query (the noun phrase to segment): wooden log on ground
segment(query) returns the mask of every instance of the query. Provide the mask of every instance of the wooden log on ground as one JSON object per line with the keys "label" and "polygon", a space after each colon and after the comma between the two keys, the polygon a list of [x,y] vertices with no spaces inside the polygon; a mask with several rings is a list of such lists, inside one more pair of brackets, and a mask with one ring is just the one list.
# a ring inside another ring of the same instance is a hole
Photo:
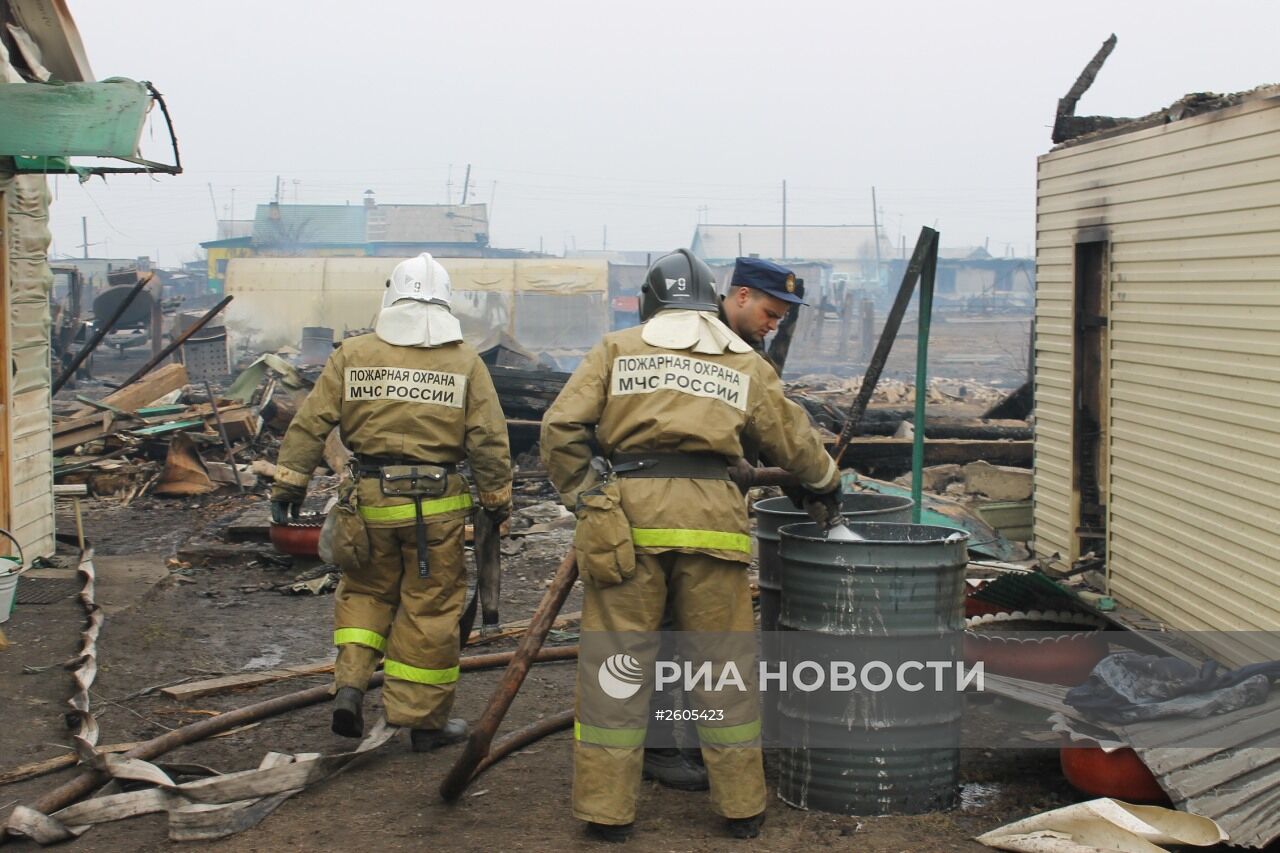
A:
{"label": "wooden log on ground", "polygon": [[[962,464],[982,460],[995,464],[1029,468],[1033,462],[1034,441],[1001,441],[928,438],[925,443],[925,466],[951,463]],[[912,449],[912,438],[864,437],[851,442],[846,450],[843,466],[885,468],[909,467]],[[829,442],[829,450],[835,442]]]}

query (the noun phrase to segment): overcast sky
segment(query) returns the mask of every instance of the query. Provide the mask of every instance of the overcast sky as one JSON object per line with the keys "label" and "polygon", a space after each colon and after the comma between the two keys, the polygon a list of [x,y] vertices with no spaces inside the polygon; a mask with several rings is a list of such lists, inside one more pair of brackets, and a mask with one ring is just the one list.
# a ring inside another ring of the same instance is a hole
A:
{"label": "overcast sky", "polygon": [[[174,117],[186,171],[179,177],[118,176],[81,186],[66,176],[52,180],[54,253],[80,256],[81,216],[87,216],[91,256],[151,256],[167,267],[202,256],[197,243],[215,237],[215,217],[250,218],[256,204],[270,202],[279,175],[286,202],[359,204],[367,188],[383,203],[439,203],[459,200],[465,164],[472,164],[471,200],[491,203],[491,244],[525,249],[601,249],[606,225],[609,248],[659,250],[689,244],[697,222],[777,224],[781,217],[781,182],[788,180],[788,220],[794,224],[870,224],[874,184],[888,239],[913,243],[921,224],[939,227],[944,247],[989,243],[993,254],[1033,251],[1035,158],[1046,151],[1056,103],[1111,31],[1120,41],[1077,113],[1140,116],[1193,91],[1237,91],[1280,80],[1275,44],[1280,4],[1263,0],[1080,2],[689,2],[401,2],[68,0],[96,75],[150,80],[164,93]],[[144,153],[164,160],[162,122],[144,133]]]}

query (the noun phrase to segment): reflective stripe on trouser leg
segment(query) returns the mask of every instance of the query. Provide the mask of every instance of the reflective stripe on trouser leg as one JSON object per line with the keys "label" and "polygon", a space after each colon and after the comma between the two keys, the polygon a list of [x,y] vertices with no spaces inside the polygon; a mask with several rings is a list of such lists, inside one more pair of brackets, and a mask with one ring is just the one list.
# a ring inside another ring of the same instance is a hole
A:
{"label": "reflective stripe on trouser leg", "polygon": [[430,576],[424,580],[418,576],[414,526],[369,530],[375,553],[383,548],[394,549],[402,566],[399,593],[400,604],[390,630],[384,668],[386,675],[383,693],[388,723],[415,728],[440,728],[445,724],[452,706],[458,673],[458,624],[466,593],[466,576],[463,547],[464,518],[427,523]]}
{"label": "reflective stripe on trouser leg", "polygon": [[[658,556],[637,554],[636,575],[620,584],[600,588],[588,577],[583,577],[584,597],[580,649],[577,683],[577,723],[575,727],[573,796],[573,814],[579,819],[613,825],[632,823],[642,774],[644,733],[649,719],[649,684],[628,699],[601,698],[598,674],[603,657],[613,650],[608,639],[600,643],[599,637],[606,632],[657,632],[666,598],[666,580]],[[651,676],[658,643],[656,634],[649,633],[644,644],[618,650],[635,656],[647,678]]]}
{"label": "reflective stripe on trouser leg", "polygon": [[700,723],[697,727],[711,787],[711,803],[716,812],[728,818],[750,817],[763,811],[767,806],[761,749],[759,745],[760,717],[754,624],[749,588],[744,565],[701,554],[672,554],[669,580],[677,625],[681,631],[713,632],[725,635],[716,643],[726,660],[734,660],[748,689],[744,694],[737,691],[704,692],[701,683],[695,684],[691,697],[694,708],[718,708],[724,711],[724,721]]}
{"label": "reflective stripe on trouser leg", "polygon": [[365,690],[386,645],[386,640],[398,602],[401,568],[399,558],[391,559],[374,554],[368,566],[358,572],[344,572],[335,594],[334,610],[335,616],[334,643],[338,648],[335,664],[335,686]]}

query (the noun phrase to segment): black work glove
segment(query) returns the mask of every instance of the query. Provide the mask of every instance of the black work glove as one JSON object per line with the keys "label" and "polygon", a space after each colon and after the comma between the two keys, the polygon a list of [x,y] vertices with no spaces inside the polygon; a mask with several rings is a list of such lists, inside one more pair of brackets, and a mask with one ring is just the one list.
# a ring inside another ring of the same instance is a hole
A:
{"label": "black work glove", "polygon": [[496,507],[485,507],[483,510],[487,516],[494,528],[500,527],[503,522],[510,518],[512,509],[509,503]]}
{"label": "black work glove", "polygon": [[806,500],[811,493],[808,489],[798,484],[789,486],[783,486],[782,490],[785,496],[789,498],[793,505],[797,509],[804,509]]}
{"label": "black work glove", "polygon": [[839,523],[842,517],[842,509],[841,504],[842,490],[838,487],[827,492],[820,493],[806,490],[803,502],[803,509],[815,523],[825,530],[829,529]]}
{"label": "black work glove", "polygon": [[278,483],[274,486],[270,504],[272,522],[281,525],[288,524],[292,520],[297,520],[305,497],[305,490],[282,485]]}

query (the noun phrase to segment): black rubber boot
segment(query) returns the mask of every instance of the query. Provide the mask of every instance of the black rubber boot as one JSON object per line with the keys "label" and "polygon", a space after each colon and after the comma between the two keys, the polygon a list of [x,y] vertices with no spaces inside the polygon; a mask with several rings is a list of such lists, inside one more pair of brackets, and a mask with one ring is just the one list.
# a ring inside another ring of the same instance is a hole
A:
{"label": "black rubber boot", "polygon": [[333,699],[333,706],[331,727],[333,732],[341,736],[353,738],[363,738],[363,721],[362,710],[363,692],[356,688],[347,686],[339,689]]}
{"label": "black rubber boot", "polygon": [[727,818],[727,826],[730,836],[737,839],[753,839],[759,836],[761,827],[765,819],[765,811],[756,815],[745,818]]}
{"label": "black rubber boot", "polygon": [[412,751],[417,752],[428,752],[447,745],[457,743],[467,738],[469,732],[469,728],[465,720],[456,718],[448,720],[445,726],[439,729],[410,729],[410,740]]}
{"label": "black rubber boot", "polygon": [[587,833],[589,837],[602,842],[620,844],[629,840],[634,826],[633,823],[618,825],[603,824],[590,821],[587,825]]}
{"label": "black rubber boot", "polygon": [[663,786],[678,790],[691,791],[709,790],[708,774],[704,766],[693,763],[678,749],[649,748],[645,750],[643,766],[643,778],[658,781]]}

